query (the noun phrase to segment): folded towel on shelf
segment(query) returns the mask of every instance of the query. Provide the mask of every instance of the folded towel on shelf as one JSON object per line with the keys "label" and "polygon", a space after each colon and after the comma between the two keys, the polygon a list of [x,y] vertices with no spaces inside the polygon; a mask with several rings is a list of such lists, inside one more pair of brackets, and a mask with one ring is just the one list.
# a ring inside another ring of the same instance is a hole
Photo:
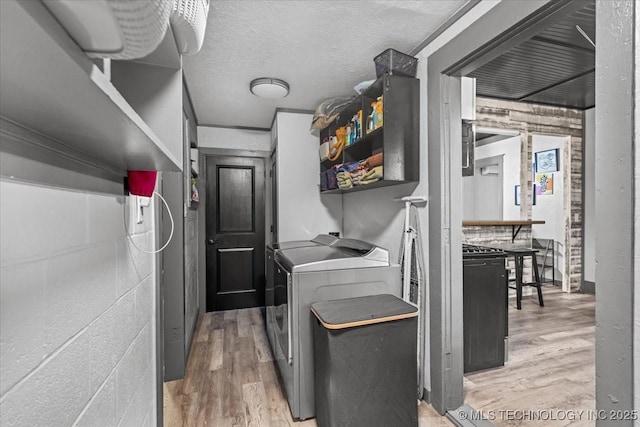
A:
{"label": "folded towel on shelf", "polygon": [[328,175],[330,171],[328,170],[324,170],[326,171],[322,171],[320,175],[320,181],[321,191],[326,191],[329,189],[328,184]]}
{"label": "folded towel on shelf", "polygon": [[344,171],[351,172],[358,169],[361,165],[361,162],[357,161],[356,162],[352,162],[343,164],[343,167]]}
{"label": "folded towel on shelf", "polygon": [[337,180],[338,188],[343,189],[347,189],[353,187],[353,183],[351,179],[350,174],[347,172],[339,172],[336,176]]}
{"label": "folded towel on shelf", "polygon": [[350,163],[348,168],[349,172],[353,173],[365,169],[365,165],[364,162],[352,162],[354,163]]}
{"label": "folded towel on shelf", "polygon": [[353,182],[352,182],[350,173],[346,171],[342,171],[337,173],[336,172],[336,176],[338,188],[343,189],[348,189],[353,187]]}
{"label": "folded towel on shelf", "polygon": [[339,172],[335,174],[338,181],[338,183],[345,181],[351,181],[351,176],[349,172]]}
{"label": "folded towel on shelf", "polygon": [[368,169],[370,169],[374,168],[378,166],[382,166],[383,164],[383,153],[377,153],[367,158],[365,162]]}
{"label": "folded towel on shelf", "polygon": [[353,187],[353,184],[351,180],[346,180],[344,181],[339,181],[338,183],[338,187],[341,189],[349,189]]}
{"label": "folded towel on shelf", "polygon": [[351,179],[354,185],[359,185],[359,181],[364,177],[367,172],[367,170],[363,168],[363,169],[356,170],[351,172]]}
{"label": "folded towel on shelf", "polygon": [[327,172],[327,186],[329,190],[336,189],[338,188],[338,184],[336,174],[338,169],[340,165],[333,165]]}
{"label": "folded towel on shelf", "polygon": [[363,185],[369,184],[380,180],[383,176],[383,166],[377,166],[368,171],[364,176],[360,178],[359,182],[362,186]]}
{"label": "folded towel on shelf", "polygon": [[378,178],[374,178],[365,180],[361,180],[359,181],[359,185],[366,185],[374,183],[380,180],[382,178],[376,177]]}
{"label": "folded towel on shelf", "polygon": [[377,178],[382,178],[383,174],[383,166],[376,166],[368,171],[363,178],[365,180]]}

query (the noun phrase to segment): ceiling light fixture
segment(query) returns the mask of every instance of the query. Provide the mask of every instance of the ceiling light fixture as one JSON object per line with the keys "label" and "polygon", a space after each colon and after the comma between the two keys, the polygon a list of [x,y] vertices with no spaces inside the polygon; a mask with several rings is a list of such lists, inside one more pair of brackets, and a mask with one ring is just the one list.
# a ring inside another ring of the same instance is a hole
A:
{"label": "ceiling light fixture", "polygon": [[272,78],[257,78],[250,82],[250,89],[253,94],[260,97],[270,99],[277,99],[285,97],[289,94],[289,87],[288,83],[280,79]]}

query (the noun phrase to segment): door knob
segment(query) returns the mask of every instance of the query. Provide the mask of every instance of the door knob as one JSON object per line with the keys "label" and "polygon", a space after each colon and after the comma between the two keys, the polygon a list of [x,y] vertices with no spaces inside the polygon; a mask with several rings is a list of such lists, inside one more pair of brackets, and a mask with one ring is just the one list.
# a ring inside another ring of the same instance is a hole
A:
{"label": "door knob", "polygon": [[208,238],[207,243],[211,245],[218,244],[219,242],[218,240],[214,239],[209,239]]}

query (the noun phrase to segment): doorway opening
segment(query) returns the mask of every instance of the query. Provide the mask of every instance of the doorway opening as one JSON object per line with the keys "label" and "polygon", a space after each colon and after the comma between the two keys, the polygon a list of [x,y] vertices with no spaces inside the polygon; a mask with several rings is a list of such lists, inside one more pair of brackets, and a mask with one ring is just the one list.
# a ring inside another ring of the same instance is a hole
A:
{"label": "doorway opening", "polygon": [[[595,410],[595,373],[589,367],[595,367],[595,297],[591,295],[563,295],[581,289],[582,271],[583,153],[583,109],[593,105],[588,96],[578,99],[569,95],[563,85],[588,88],[582,92],[593,94],[594,50],[583,45],[584,40],[575,27],[580,25],[590,32],[595,32],[595,3],[583,2],[562,13],[535,33],[465,75],[474,78],[480,96],[476,98],[476,125],[517,131],[519,137],[477,144],[474,156],[480,180],[489,181],[482,175],[487,163],[496,163],[495,158],[502,156],[502,181],[494,186],[495,193],[510,193],[511,197],[503,199],[502,212],[504,220],[524,221],[510,237],[498,220],[493,226],[469,229],[463,226],[463,242],[508,250],[535,250],[537,255],[521,259],[510,255],[506,259],[508,282],[513,284],[517,279],[517,262],[524,261],[523,283],[538,283],[546,304],[533,287],[524,287],[522,308],[516,301],[515,286],[510,286],[506,306],[505,359],[504,365],[480,372],[466,367],[464,387],[465,402],[480,410],[493,411],[526,408],[544,410],[550,406],[545,396],[554,395],[554,405],[586,411]],[[508,77],[509,72],[535,67],[530,56],[534,56],[542,69]],[[510,379],[518,384],[518,388],[495,387]],[[562,62],[558,55],[567,55],[570,50],[576,54]],[[488,396],[503,396],[498,402],[486,400]],[[548,69],[547,62],[554,62],[558,68]],[[540,372],[546,372],[545,380],[540,379]],[[557,279],[563,288],[554,287]],[[483,193],[483,199],[495,200]],[[464,331],[474,326],[465,324]]]}
{"label": "doorway opening", "polygon": [[[567,16],[591,7],[595,19],[594,2],[580,1],[544,2],[514,5],[503,1],[448,43],[429,57],[428,85],[429,95],[429,176],[430,184],[431,202],[429,213],[432,238],[429,245],[430,261],[432,400],[434,406],[441,414],[461,408],[464,399],[462,363],[463,345],[461,338],[463,325],[461,308],[462,302],[461,256],[457,253],[462,243],[461,217],[462,203],[455,193],[461,186],[462,177],[456,174],[460,167],[459,160],[462,156],[460,120],[460,77],[471,75],[474,71],[511,50],[518,52],[518,46],[528,40],[548,45],[552,43],[546,38],[535,37],[544,29],[549,28]],[[574,268],[567,269],[570,289],[579,289],[582,283],[582,226],[583,206],[573,204],[569,214],[564,218],[565,234],[579,240],[571,242],[570,253],[565,247],[562,253],[570,255],[561,261]],[[553,132],[546,125],[556,120],[564,121],[567,117],[550,117],[544,122],[535,123],[537,129],[529,130],[530,134],[570,136],[569,150],[582,148],[583,134],[571,132]],[[521,209],[531,219],[535,177],[532,168],[528,166],[524,180],[528,181],[521,195]],[[567,162],[571,178],[564,183],[579,183],[584,179],[583,165],[579,162]],[[595,64],[593,48],[579,47],[580,54],[590,54],[592,58],[591,68],[575,76],[587,82],[594,77]],[[557,103],[544,103],[541,94],[551,87],[545,87],[521,101],[536,102],[540,105],[557,106]],[[570,90],[565,86],[563,93],[572,93],[583,100],[596,92],[593,87],[584,91]],[[577,345],[583,345],[594,355],[595,334],[591,333],[590,337]],[[559,312],[558,319],[571,326],[571,308]],[[578,188],[568,188],[566,195],[578,196],[585,190]],[[583,384],[581,388],[595,397],[594,384]],[[602,9],[610,19],[616,19],[609,6],[603,4]],[[587,358],[580,362],[588,367],[582,371],[592,371],[589,367],[594,365],[592,356],[591,363]],[[578,108],[581,121],[584,109],[594,105],[586,103]],[[548,333],[558,338],[571,332],[556,331]],[[595,321],[593,313],[588,328],[595,331]],[[624,22],[630,25],[632,13],[625,15]],[[529,82],[526,67],[519,70]],[[527,151],[529,165],[534,153]],[[550,314],[552,310],[536,306]],[[576,301],[574,308],[585,304]],[[596,303],[590,301],[592,313]],[[503,101],[505,97],[497,96],[496,100]],[[526,408],[532,407],[532,403],[527,401]],[[564,300],[567,294],[558,292]],[[526,143],[532,146],[527,135]],[[580,294],[571,294],[570,299]],[[531,69],[541,68],[534,65]]]}

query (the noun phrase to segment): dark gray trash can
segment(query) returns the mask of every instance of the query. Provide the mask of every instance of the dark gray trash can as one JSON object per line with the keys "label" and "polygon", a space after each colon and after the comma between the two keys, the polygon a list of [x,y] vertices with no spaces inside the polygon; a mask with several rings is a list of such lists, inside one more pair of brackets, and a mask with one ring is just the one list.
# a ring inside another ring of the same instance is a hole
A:
{"label": "dark gray trash can", "polygon": [[415,307],[392,295],[376,295],[348,299],[318,302],[311,305],[311,310],[317,319],[314,323],[315,395],[317,423],[319,427],[388,427],[417,426],[417,327],[418,313]]}

